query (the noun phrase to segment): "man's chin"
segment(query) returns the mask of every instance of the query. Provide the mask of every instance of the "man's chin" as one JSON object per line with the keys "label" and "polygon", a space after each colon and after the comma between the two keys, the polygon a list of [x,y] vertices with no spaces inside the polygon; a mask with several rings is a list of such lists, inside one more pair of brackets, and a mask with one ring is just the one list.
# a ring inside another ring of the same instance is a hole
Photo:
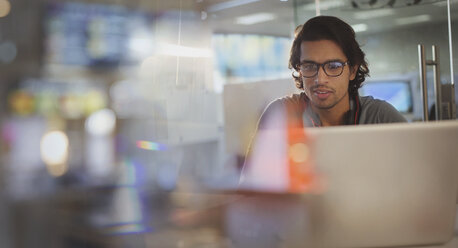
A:
{"label": "man's chin", "polygon": [[324,106],[315,105],[314,107],[317,109],[322,110],[329,110],[333,108],[335,106],[326,106],[328,105]]}
{"label": "man's chin", "polygon": [[316,103],[318,102],[312,102],[313,107],[317,109],[324,110],[328,110],[333,108],[336,104],[332,104],[320,102]]}

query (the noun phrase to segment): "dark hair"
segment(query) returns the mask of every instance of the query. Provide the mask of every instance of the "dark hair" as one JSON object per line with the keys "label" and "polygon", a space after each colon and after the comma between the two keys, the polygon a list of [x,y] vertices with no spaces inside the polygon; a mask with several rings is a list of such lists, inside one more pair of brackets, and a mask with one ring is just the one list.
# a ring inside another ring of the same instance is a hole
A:
{"label": "dark hair", "polygon": [[329,16],[318,16],[308,20],[308,21],[303,24],[302,28],[295,38],[291,49],[289,63],[289,68],[295,70],[292,75],[295,81],[297,88],[304,89],[302,78],[298,75],[294,73],[299,73],[299,69],[301,50],[301,43],[304,41],[330,40],[335,42],[342,50],[348,59],[350,66],[359,65],[355,79],[351,80],[349,84],[348,92],[352,95],[356,94],[358,90],[361,86],[365,79],[369,74],[368,64],[365,59],[365,55],[355,38],[355,33],[352,27],[337,17]]}

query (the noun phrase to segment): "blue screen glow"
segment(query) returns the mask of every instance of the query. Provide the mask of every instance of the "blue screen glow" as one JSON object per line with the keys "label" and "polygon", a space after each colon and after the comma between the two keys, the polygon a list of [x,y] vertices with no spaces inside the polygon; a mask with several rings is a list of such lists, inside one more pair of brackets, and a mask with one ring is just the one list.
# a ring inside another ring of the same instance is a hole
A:
{"label": "blue screen glow", "polygon": [[412,105],[413,107],[410,85],[408,81],[375,81],[373,82],[369,82],[363,85],[363,86],[359,91],[361,95],[368,95],[372,96],[377,99],[384,100],[392,105],[399,111],[403,113],[408,113],[412,112]]}

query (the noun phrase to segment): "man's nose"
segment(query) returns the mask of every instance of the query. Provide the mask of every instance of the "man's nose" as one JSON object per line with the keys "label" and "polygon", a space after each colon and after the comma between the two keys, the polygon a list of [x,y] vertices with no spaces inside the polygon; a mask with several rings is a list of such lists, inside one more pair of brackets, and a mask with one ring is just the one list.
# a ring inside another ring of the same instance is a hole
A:
{"label": "man's nose", "polygon": [[315,78],[316,83],[322,83],[327,82],[328,77],[324,70],[324,69],[321,65],[320,67],[319,65],[317,74]]}

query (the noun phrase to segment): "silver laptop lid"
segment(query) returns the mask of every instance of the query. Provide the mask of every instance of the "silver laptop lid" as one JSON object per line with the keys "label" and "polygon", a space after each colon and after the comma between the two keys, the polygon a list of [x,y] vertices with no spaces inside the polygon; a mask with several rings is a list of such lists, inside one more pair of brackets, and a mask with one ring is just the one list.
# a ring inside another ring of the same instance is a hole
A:
{"label": "silver laptop lid", "polygon": [[[297,235],[290,234],[290,246],[299,245],[301,237],[314,238],[314,245],[328,247],[371,247],[413,245],[443,243],[449,240],[453,232],[458,186],[458,120],[436,123],[391,124],[311,129],[305,130],[306,158],[306,173],[314,174],[314,183],[307,186],[297,202],[302,207],[310,222],[307,230],[297,230]],[[288,140],[288,134],[279,129],[261,131],[253,148],[252,158],[244,169],[240,189],[259,192],[274,192],[281,195],[291,194],[291,175],[290,170],[291,144]],[[287,213],[277,210],[277,218],[289,218]],[[313,195],[313,202],[305,200]],[[308,236],[299,232],[308,232]]]}

